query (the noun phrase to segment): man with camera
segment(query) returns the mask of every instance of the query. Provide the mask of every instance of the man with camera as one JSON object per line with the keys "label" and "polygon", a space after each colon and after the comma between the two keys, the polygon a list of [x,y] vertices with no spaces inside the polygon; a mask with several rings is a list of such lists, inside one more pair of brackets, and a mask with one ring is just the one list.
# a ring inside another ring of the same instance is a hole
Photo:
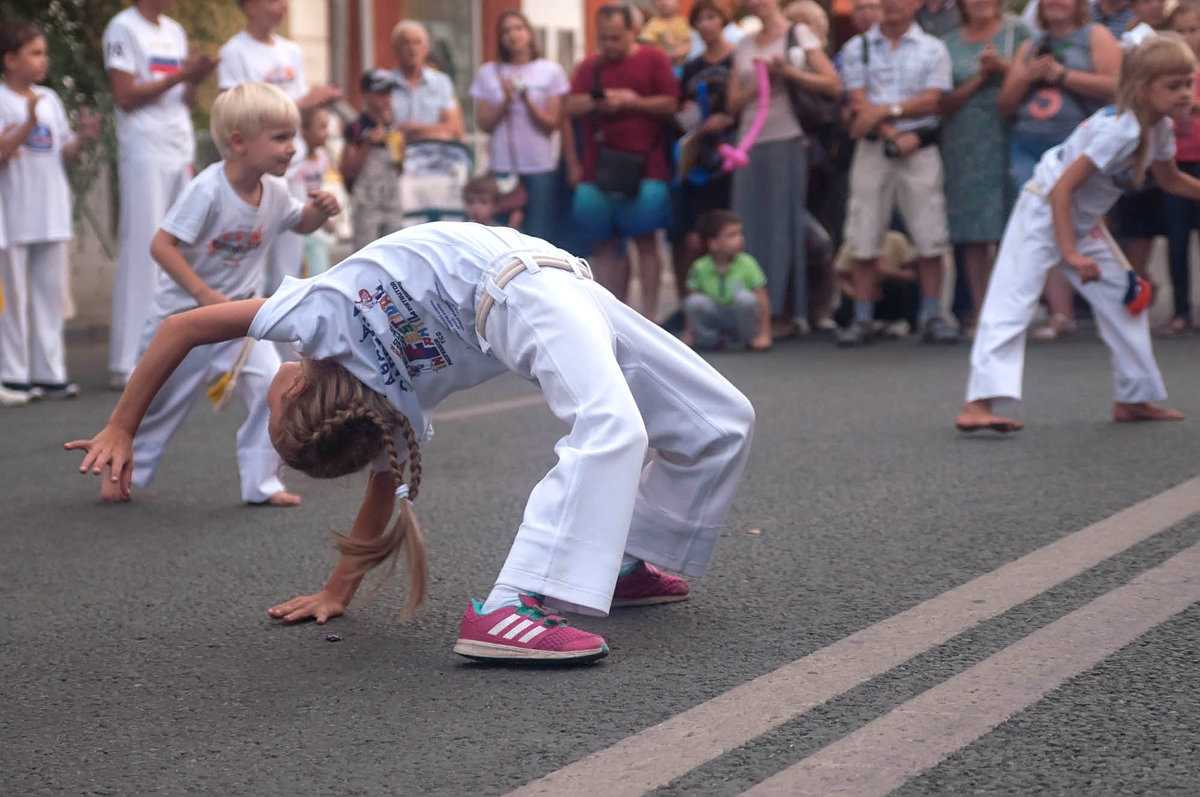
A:
{"label": "man with camera", "polygon": [[838,332],[837,341],[840,346],[856,346],[869,340],[876,288],[879,247],[897,206],[917,250],[921,294],[920,323],[924,342],[954,343],[959,335],[940,314],[944,254],[948,238],[941,157],[937,145],[939,128],[938,105],[942,94],[952,88],[950,56],[943,42],[923,32],[913,21],[921,0],[882,0],[883,20],[847,43],[842,54],[842,77],[849,96],[851,112],[849,133],[857,142],[851,168],[845,238],[853,256],[852,274],[856,297],[853,321]]}
{"label": "man with camera", "polygon": [[591,264],[596,280],[625,301],[629,278],[629,265],[623,250],[623,238],[633,239],[641,274],[642,314],[655,320],[661,265],[655,232],[670,225],[669,167],[666,154],[668,120],[677,109],[679,88],[670,59],[657,47],[637,44],[631,11],[627,5],[613,3],[600,7],[596,16],[598,54],[583,60],[576,68],[565,104],[567,116],[581,121],[582,169],[570,178],[575,186],[572,214],[578,232],[593,242]]}

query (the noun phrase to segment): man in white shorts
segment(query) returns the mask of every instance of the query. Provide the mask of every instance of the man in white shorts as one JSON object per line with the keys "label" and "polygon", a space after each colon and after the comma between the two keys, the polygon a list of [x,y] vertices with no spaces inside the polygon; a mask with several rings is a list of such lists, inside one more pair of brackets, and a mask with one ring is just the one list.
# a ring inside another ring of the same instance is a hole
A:
{"label": "man in white shorts", "polygon": [[216,68],[216,59],[200,54],[189,56],[187,37],[182,27],[162,13],[173,5],[175,0],[139,0],[111,19],[103,34],[106,73],[116,106],[120,200],[118,236],[119,254],[113,289],[113,305],[109,361],[112,387],[121,388],[136,364],[140,335],[151,310],[157,268],[149,253],[150,242],[161,221],[192,175],[195,142],[190,113],[195,104],[197,86]]}
{"label": "man in white shorts", "polygon": [[[954,343],[959,336],[940,314],[944,251],[949,245],[941,159],[937,143],[939,119],[936,114],[941,95],[952,88],[950,56],[943,42],[923,32],[913,21],[920,0],[883,0],[883,19],[862,34],[851,39],[843,49],[842,74],[853,114],[849,133],[857,142],[850,173],[850,190],[844,236],[853,254],[853,278],[857,297],[874,296],[879,248],[897,205],[917,251],[921,293],[920,322],[924,342]],[[855,346],[867,341],[874,308],[871,298],[856,299],[853,320],[836,335],[839,346]]]}

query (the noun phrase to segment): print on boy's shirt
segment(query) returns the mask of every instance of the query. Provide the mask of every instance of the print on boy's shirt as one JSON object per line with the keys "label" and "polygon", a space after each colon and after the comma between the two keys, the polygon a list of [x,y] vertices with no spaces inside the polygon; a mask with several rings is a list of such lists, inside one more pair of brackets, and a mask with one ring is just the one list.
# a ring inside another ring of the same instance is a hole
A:
{"label": "print on boy's shirt", "polygon": [[221,233],[210,240],[208,251],[208,256],[218,256],[231,265],[237,265],[248,255],[256,250],[262,245],[263,231],[260,227],[250,231],[243,230]]}
{"label": "print on boy's shirt", "polygon": [[292,83],[296,76],[294,68],[290,65],[281,65],[268,70],[266,74],[262,77],[262,82],[264,82],[278,86]]}
{"label": "print on boy's shirt", "polygon": [[22,148],[41,153],[53,151],[53,136],[50,128],[39,123],[32,130],[27,138],[22,144]]}
{"label": "print on boy's shirt", "polygon": [[182,66],[182,61],[179,57],[172,55],[152,55],[149,60],[149,69],[152,75],[159,77],[172,75],[180,71]]}

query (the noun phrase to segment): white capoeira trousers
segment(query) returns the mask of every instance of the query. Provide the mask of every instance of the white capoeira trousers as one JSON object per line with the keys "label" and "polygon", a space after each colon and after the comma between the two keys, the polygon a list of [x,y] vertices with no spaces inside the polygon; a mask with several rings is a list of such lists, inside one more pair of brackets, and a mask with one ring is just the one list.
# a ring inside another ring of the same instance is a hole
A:
{"label": "white capoeira trousers", "polygon": [[519,274],[504,287],[486,322],[485,337],[497,359],[515,372],[539,384],[553,413],[571,427],[555,446],[559,461],[531,491],[518,533],[497,582],[547,597],[548,605],[585,614],[607,615],[624,552],[694,577],[705,573],[749,454],[755,415],[750,402],[710,365],[668,333],[641,316],[592,280],[568,271],[545,267]]}
{"label": "white capoeira trousers", "polygon": [[113,287],[112,321],[110,331],[109,368],[112,372],[127,375],[133,371],[139,355],[139,345],[144,327],[153,314],[154,296],[159,270],[149,251],[152,240],[167,213],[191,177],[191,164],[182,161],[148,158],[122,151],[118,161],[120,204],[118,231],[118,261]]}
{"label": "white capoeira trousers", "polygon": [[26,244],[12,244],[0,254],[0,279],[4,292],[4,307],[0,314],[0,381],[24,387],[31,384],[59,386],[66,382],[64,341],[64,307],[68,262],[68,243],[63,241]]}
{"label": "white capoeira trousers", "polygon": [[1132,317],[1122,303],[1127,285],[1126,272],[1097,230],[1078,236],[1078,251],[1098,262],[1101,280],[1082,285],[1077,272],[1064,263],[1053,234],[1051,210],[1045,199],[1027,189],[1022,191],[1005,231],[987,290],[971,354],[971,368],[966,399],[1021,399],[1026,332],[1032,320],[1049,270],[1057,267],[1091,305],[1101,338],[1111,350],[1114,401],[1126,403],[1163,400],[1167,393],[1153,354],[1147,312]]}
{"label": "white capoeira trousers", "polygon": [[[167,444],[195,403],[213,382],[230,369],[242,345],[241,339],[202,346],[192,349],[156,395],[139,427],[133,443],[134,467],[132,481],[138,488],[148,485]],[[237,458],[243,501],[260,504],[284,488],[279,476],[281,461],[270,440],[268,430],[269,409],[266,398],[269,385],[281,363],[273,345],[266,341],[256,341],[239,376],[236,390],[248,409],[248,416],[237,432]],[[148,322],[143,340],[143,352],[161,320],[155,318]]]}

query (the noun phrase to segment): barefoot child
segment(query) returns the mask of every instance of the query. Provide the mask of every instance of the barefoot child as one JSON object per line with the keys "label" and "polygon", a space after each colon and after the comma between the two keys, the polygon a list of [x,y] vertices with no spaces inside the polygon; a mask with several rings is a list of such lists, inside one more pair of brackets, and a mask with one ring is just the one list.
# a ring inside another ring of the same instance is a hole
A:
{"label": "barefoot child", "polygon": [[0,87],[0,153],[8,153],[0,163],[0,184],[7,241],[0,260],[0,276],[7,306],[0,315],[0,376],[6,404],[20,404],[36,398],[71,398],[78,394],[78,387],[67,380],[64,341],[64,308],[68,263],[68,243],[73,234],[71,197],[64,165],[78,157],[84,144],[98,137],[99,123],[95,117],[81,116],[79,135],[73,134],[61,101],[53,91],[37,84],[46,78],[49,64],[46,40],[39,29],[29,23],[16,21],[0,24],[0,56],[4,79]]}
{"label": "barefoot child", "polygon": [[[411,580],[405,615],[421,602],[426,582],[424,544],[410,505],[419,497],[422,443],[431,439],[433,410],[444,397],[509,370],[539,384],[552,411],[571,428],[556,446],[559,461],[533,489],[507,560],[487,600],[468,603],[454,651],[473,658],[511,660],[591,660],[609,651],[602,637],[570,627],[545,611],[543,603],[590,615],[606,615],[611,606],[652,604],[688,598],[685,580],[660,572],[651,562],[698,577],[705,572],[748,455],[755,413],[747,400],[702,359],[591,280],[586,263],[545,242],[507,228],[441,221],[412,227],[382,238],[316,278],[286,281],[270,299],[228,303],[166,318],[105,428],[94,438],[65,445],[87,451],[79,470],[101,473],[125,490],[129,482],[132,436],[159,386],[193,347],[242,337],[297,341],[305,360],[283,364],[270,389],[271,439],[287,465],[323,479],[373,467],[352,532],[337,541],[342,554],[323,590],[274,606],[269,614],[289,622],[314,617],[319,623],[344,612],[366,571],[405,549]],[[399,497],[400,517],[387,530]]]}
{"label": "barefoot child", "polygon": [[1026,184],[1006,228],[988,288],[972,353],[966,404],[955,422],[963,432],[987,428],[1003,432],[1021,430],[1022,423],[992,413],[993,401],[1020,398],[1026,331],[1034,313],[1047,271],[1057,267],[1092,305],[1101,337],[1111,350],[1114,375],[1114,420],[1182,420],[1182,414],[1155,404],[1167,395],[1153,356],[1146,313],[1132,316],[1123,304],[1127,283],[1126,274],[1097,224],[1125,189],[1142,185],[1148,167],[1165,191],[1200,200],[1200,180],[1181,173],[1176,164],[1172,120],[1190,114],[1196,57],[1182,39],[1170,33],[1152,37],[1123,58],[1116,106],[1105,107],[1081,124],[1064,143],[1044,153],[1031,181]]}
{"label": "barefoot child", "polygon": [[[224,159],[208,168],[192,181],[168,213],[150,248],[163,271],[156,287],[153,313],[143,335],[143,352],[158,328],[189,309],[260,296],[264,257],[272,240],[282,231],[312,232],[338,211],[336,201],[328,194],[313,191],[308,206],[291,196],[283,177],[294,154],[293,139],[300,120],[296,105],[279,89],[262,83],[244,83],[217,97],[211,112],[212,137]],[[149,483],[165,447],[205,387],[231,367],[243,343],[237,339],[194,348],[158,390],[132,442],[135,463],[131,482],[142,488]],[[278,476],[280,461],[271,444],[268,429],[267,389],[281,362],[270,343],[254,343],[237,382],[249,413],[236,438],[243,501],[281,506],[296,505],[301,499],[285,491]],[[103,480],[101,494],[106,501],[130,500],[129,485]]]}
{"label": "barefoot child", "polygon": [[685,318],[684,342],[698,349],[714,349],[727,342],[745,345],[752,350],[764,351],[772,347],[769,298],[765,287],[766,277],[756,260],[744,251],[745,240],[741,221],[737,214],[727,210],[712,210],[702,215],[697,224],[697,232],[708,253],[694,262],[689,270],[686,283],[688,293],[683,302]]}

